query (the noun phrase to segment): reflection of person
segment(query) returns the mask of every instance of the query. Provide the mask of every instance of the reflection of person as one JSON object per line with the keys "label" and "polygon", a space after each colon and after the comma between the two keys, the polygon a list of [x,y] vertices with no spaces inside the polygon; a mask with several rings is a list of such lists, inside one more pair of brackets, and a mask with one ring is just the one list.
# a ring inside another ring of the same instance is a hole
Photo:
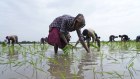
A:
{"label": "reflection of person", "polygon": [[111,42],[115,41],[115,38],[119,38],[117,37],[119,36],[111,35],[109,37],[109,42]]}
{"label": "reflection of person", "polygon": [[12,35],[10,36],[6,36],[7,41],[8,39],[8,43],[10,46],[10,43],[14,46],[15,43],[19,44],[21,46],[18,41],[18,37],[16,35]]}
{"label": "reflection of person", "polygon": [[74,79],[72,78],[76,76],[76,74],[71,73],[71,66],[73,62],[72,63],[73,59],[74,58],[70,58],[68,55],[67,57],[61,56],[56,56],[53,58],[51,58],[48,64],[50,67],[48,70],[49,73],[50,71],[51,76],[54,77],[56,78],[54,79],[62,79],[62,75],[65,75],[65,78],[68,79]]}
{"label": "reflection of person", "polygon": [[49,31],[48,40],[47,39],[48,43],[49,44],[54,46],[54,50],[56,54],[58,52],[58,48],[59,48],[63,49],[69,42],[70,38],[66,38],[69,37],[69,32],[76,31],[81,42],[83,46],[86,50],[88,53],[89,51],[89,50],[84,42],[84,40],[81,34],[81,27],[82,29],[85,25],[85,20],[83,15],[81,14],[79,14],[75,17],[73,17],[69,15],[63,15],[58,17],[51,23],[49,27]]}
{"label": "reflection of person", "polygon": [[120,40],[125,42],[130,40],[131,39],[127,36],[129,35],[124,35],[126,34],[122,35],[120,35],[118,36],[122,39]]}
{"label": "reflection of person", "polygon": [[139,34],[136,38],[136,42],[140,42],[140,36]]}
{"label": "reflection of person", "polygon": [[15,50],[14,46],[11,46],[7,49],[9,50],[8,55],[9,60],[14,59],[16,59],[17,61],[18,57],[18,51]]}
{"label": "reflection of person", "polygon": [[42,37],[40,40],[40,44],[44,44],[43,45],[47,42],[47,37],[45,38]]}
{"label": "reflection of person", "polygon": [[[79,79],[85,79],[84,77],[86,76],[82,73],[89,72],[93,72],[94,75],[93,69],[94,65],[97,65],[96,61],[97,59],[97,54],[93,53],[88,53],[90,54],[84,53],[81,54],[82,57],[80,61],[80,62],[77,67],[78,67],[78,70],[77,75],[81,76],[81,78]],[[93,79],[91,78],[95,79],[92,77],[93,78],[86,77],[86,79],[91,79]],[[88,76],[90,75],[85,75]],[[91,77],[92,75],[89,76]]]}
{"label": "reflection of person", "polygon": [[[84,29],[82,33],[83,37],[84,35],[84,40],[88,41],[87,42],[87,45],[89,49],[90,47],[90,41],[92,37],[92,44],[93,42],[97,43],[98,47],[100,47],[100,37],[98,37],[98,36],[95,32],[94,30],[90,29]],[[75,45],[76,46],[79,42],[79,40],[78,40]]]}

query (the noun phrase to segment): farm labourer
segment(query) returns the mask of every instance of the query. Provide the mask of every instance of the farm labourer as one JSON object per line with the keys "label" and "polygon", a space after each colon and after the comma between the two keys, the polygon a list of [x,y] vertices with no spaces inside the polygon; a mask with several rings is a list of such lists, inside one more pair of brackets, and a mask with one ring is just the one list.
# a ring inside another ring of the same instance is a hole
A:
{"label": "farm labourer", "polygon": [[43,36],[40,40],[40,44],[44,44],[43,45],[47,42],[47,37],[43,38]]}
{"label": "farm labourer", "polygon": [[120,35],[118,36],[122,39],[120,40],[125,42],[131,39],[128,37],[128,35],[123,34],[125,35]]}
{"label": "farm labourer", "polygon": [[6,36],[6,38],[8,41],[9,46],[11,44],[14,46],[15,43],[19,44],[21,46],[18,41],[18,36],[14,35],[10,35],[12,36]]}
{"label": "farm labourer", "polygon": [[70,38],[69,32],[76,31],[81,43],[88,53],[89,52],[90,52],[88,48],[84,42],[84,38],[82,36],[81,31],[81,27],[82,29],[85,25],[85,20],[83,15],[81,14],[79,14],[75,17],[68,15],[63,15],[56,18],[55,19],[50,25],[49,28],[48,43],[49,44],[54,46],[54,50],[56,54],[58,52],[58,48],[64,49],[63,48],[67,45],[68,45]]}
{"label": "farm labourer", "polygon": [[111,42],[116,40],[113,39],[118,38],[118,36],[112,35],[111,36],[110,34],[109,39],[110,43]]}
{"label": "farm labourer", "polygon": [[136,38],[136,42],[140,42],[140,36],[139,34]]}
{"label": "farm labourer", "polygon": [[[86,40],[88,48],[90,48],[90,41],[92,37],[92,45],[94,42],[97,43],[98,47],[100,47],[100,37],[98,37],[98,36],[95,32],[94,30],[90,29],[84,29],[82,33],[83,37],[84,35],[84,40]],[[76,46],[78,44],[80,40],[78,40],[75,45]]]}

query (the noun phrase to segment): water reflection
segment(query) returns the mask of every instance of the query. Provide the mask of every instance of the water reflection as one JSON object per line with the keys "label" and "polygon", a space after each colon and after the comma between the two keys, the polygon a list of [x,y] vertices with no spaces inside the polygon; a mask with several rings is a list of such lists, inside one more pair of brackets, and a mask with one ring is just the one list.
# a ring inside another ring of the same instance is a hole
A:
{"label": "water reflection", "polygon": [[129,42],[121,42],[121,50],[125,50],[124,51],[129,49],[130,45]]}
{"label": "water reflection", "polygon": [[42,51],[49,49],[47,48],[49,47],[45,44],[41,45],[40,46]]}
{"label": "water reflection", "polygon": [[114,42],[110,42],[110,43],[109,47],[110,45],[109,50],[111,52],[115,50],[116,46]]}
{"label": "water reflection", "polygon": [[140,42],[136,42],[136,49],[140,50]]}
{"label": "water reflection", "polygon": [[60,79],[64,78],[69,79],[74,79],[72,78],[76,75],[72,73],[71,74],[71,69],[70,68],[72,64],[73,59],[71,58],[69,57],[71,56],[62,56],[54,55],[54,58],[50,58],[49,60],[49,64],[47,64],[51,67],[48,69],[48,72],[50,72],[52,77],[54,77],[56,79]]}
{"label": "water reflection", "polygon": [[[96,53],[94,50],[90,50],[93,51],[91,53],[81,52],[82,54],[81,53],[81,58],[79,59],[81,59],[79,64],[78,65],[78,73],[77,74],[81,76],[81,79],[92,79],[96,76],[92,75],[94,74],[93,69],[94,68],[98,65],[97,60],[98,55]],[[84,76],[87,75],[86,77]]]}
{"label": "water reflection", "polygon": [[[112,47],[111,45],[102,47],[100,52],[95,49],[91,49],[92,53],[86,53],[83,48],[77,49],[79,50],[74,50],[74,52],[67,56],[63,56],[62,54],[55,55],[52,48],[49,49],[51,50],[47,50],[43,45],[42,47],[42,51],[39,46],[34,47],[39,49],[34,49],[33,45],[32,47],[30,48],[34,50],[27,50],[28,48],[30,49],[28,45],[23,48],[23,50],[18,51],[18,47],[13,47],[11,46],[6,48],[6,52],[7,53],[3,52],[0,57],[0,79],[115,79],[120,78],[115,74],[117,73],[122,76],[127,79],[131,77],[129,73],[131,73],[126,67],[132,68],[133,66],[136,70],[136,74],[133,72],[135,79],[139,79],[137,74],[140,74],[139,71],[139,54],[137,55],[136,51],[130,51],[131,47],[136,47],[138,48],[134,48],[139,50],[139,44],[129,45],[129,43],[125,44],[123,43],[112,44]],[[130,65],[127,64],[131,61]],[[118,46],[116,48],[116,45],[120,45]],[[5,62],[2,65],[1,63]],[[125,74],[121,73],[125,72]],[[127,47],[122,47],[125,46]]]}
{"label": "water reflection", "polygon": [[17,60],[18,58],[18,51],[14,49],[16,48],[13,46],[9,46],[8,49],[8,55],[7,55],[9,60],[13,59]]}
{"label": "water reflection", "polygon": [[[9,75],[7,76],[4,75],[8,75],[6,74],[8,73],[11,73],[13,68],[13,65],[15,64],[12,64],[18,60],[18,51],[16,51],[14,46],[9,46],[5,48],[7,48],[7,51],[5,52],[3,52],[3,56],[0,57],[1,60],[3,60],[3,62],[0,62],[0,70],[1,72],[0,77],[1,75],[0,79],[2,77],[2,79],[3,79],[7,79],[5,78],[10,79],[7,77],[11,76],[8,74]],[[5,77],[3,78],[3,77],[3,76]]]}

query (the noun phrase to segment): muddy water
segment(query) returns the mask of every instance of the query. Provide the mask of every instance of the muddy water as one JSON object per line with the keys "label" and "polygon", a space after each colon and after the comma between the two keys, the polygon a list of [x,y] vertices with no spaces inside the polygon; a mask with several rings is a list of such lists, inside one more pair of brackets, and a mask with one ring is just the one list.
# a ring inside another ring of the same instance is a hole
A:
{"label": "muddy water", "polygon": [[59,53],[56,55],[54,54],[53,49],[50,45],[49,48],[40,46],[33,46],[25,45],[27,46],[19,47],[15,47],[14,50],[11,48],[6,47],[4,48],[0,47],[0,79],[139,79],[140,77],[140,55],[139,57],[140,52],[136,50],[138,49],[133,48],[133,50],[130,50],[130,48],[114,48],[111,46],[102,46],[99,51],[95,48],[91,48],[92,53],[86,53],[84,49],[80,46],[72,52],[72,50],[68,56],[64,56],[62,50],[59,50]]}

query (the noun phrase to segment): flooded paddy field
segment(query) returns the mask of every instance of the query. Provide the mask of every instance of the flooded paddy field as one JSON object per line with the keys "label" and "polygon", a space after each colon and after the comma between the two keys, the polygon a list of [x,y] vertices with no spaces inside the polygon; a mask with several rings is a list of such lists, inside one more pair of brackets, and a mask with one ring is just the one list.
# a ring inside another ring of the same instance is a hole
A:
{"label": "flooded paddy field", "polygon": [[103,42],[101,43],[101,47],[102,48],[98,49],[94,47],[91,48],[91,53],[87,53],[83,47],[79,44],[76,49],[70,50],[68,55],[64,55],[63,51],[60,49],[57,55],[54,54],[53,46],[48,45],[30,44],[22,45],[22,47],[21,47],[17,45],[15,47],[9,46],[0,45],[0,79],[139,79],[140,77],[140,43],[132,42],[125,42],[127,43],[121,42],[111,42],[113,43],[107,42]]}

